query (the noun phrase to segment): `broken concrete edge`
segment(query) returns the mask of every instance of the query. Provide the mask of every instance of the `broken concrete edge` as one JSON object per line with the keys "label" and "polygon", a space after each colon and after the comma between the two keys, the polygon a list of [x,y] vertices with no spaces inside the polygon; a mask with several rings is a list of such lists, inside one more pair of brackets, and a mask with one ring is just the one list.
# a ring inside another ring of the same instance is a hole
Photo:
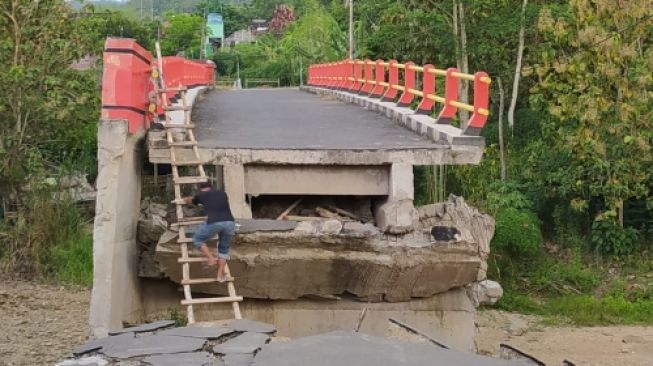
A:
{"label": "broken concrete edge", "polygon": [[436,142],[445,141],[453,145],[465,145],[477,147],[482,149],[485,145],[483,137],[464,135],[461,129],[445,124],[438,124],[437,120],[427,115],[415,113],[412,109],[398,106],[394,103],[390,102],[385,102],[379,99],[373,98],[344,91],[323,88],[310,86],[303,86],[299,89],[305,91],[319,95],[332,95],[339,99],[379,113],[391,119],[396,123],[422,136],[425,136]]}
{"label": "broken concrete edge", "polygon": [[[279,149],[218,148],[203,146],[200,140],[200,160],[205,164],[225,165],[230,164],[282,164],[305,165],[380,165],[396,163],[409,163],[415,165],[436,165],[440,164],[453,165],[478,164],[481,160],[483,153],[483,147],[467,145],[453,145],[443,144],[428,148],[364,150],[313,150]],[[148,153],[150,162],[157,164],[170,164],[169,148],[150,148]],[[161,139],[157,132],[150,132],[147,139]],[[185,156],[182,151],[179,158],[190,160],[191,156]]]}

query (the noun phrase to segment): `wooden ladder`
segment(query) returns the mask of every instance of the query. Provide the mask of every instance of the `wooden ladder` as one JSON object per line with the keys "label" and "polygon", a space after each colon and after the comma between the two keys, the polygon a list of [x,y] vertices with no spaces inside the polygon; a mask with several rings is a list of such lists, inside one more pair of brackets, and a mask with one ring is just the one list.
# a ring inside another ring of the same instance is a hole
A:
{"label": "wooden ladder", "polygon": [[[198,146],[193,130],[194,126],[191,122],[191,108],[186,102],[186,87],[168,88],[164,85],[162,61],[159,42],[156,42],[156,49],[158,60],[158,69],[154,70],[153,75],[155,90],[162,103],[166,121],[163,125],[166,131],[166,138],[169,146],[174,188],[177,222],[170,226],[178,228],[178,241],[181,251],[181,257],[177,260],[182,266],[182,282],[184,297],[180,304],[187,307],[188,323],[194,323],[195,319],[193,305],[197,304],[220,303],[232,303],[235,320],[242,318],[239,305],[243,298],[237,295],[232,279],[227,281],[228,296],[192,299],[191,285],[218,282],[217,277],[190,279],[190,263],[202,263],[208,260],[203,257],[189,257],[188,243],[192,243],[192,238],[187,236],[186,226],[196,225],[204,221],[205,217],[184,217],[182,197],[182,185],[196,184],[209,181],[201,161]],[[168,111],[184,111],[184,125],[172,124]],[[167,92],[179,93],[182,106],[174,106],[168,105]],[[184,141],[174,141],[172,131],[179,128],[185,128]],[[184,161],[178,160],[178,154],[184,151],[192,151],[193,159]],[[195,174],[182,176],[179,168],[182,166],[189,167],[181,171],[190,170],[194,167]],[[225,276],[231,278],[228,264],[225,268]]]}

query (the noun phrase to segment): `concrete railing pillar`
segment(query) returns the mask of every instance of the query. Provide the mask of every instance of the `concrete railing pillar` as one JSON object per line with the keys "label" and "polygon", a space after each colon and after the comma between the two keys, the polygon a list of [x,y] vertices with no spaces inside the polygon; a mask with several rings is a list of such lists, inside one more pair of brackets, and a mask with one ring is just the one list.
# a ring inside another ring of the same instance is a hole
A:
{"label": "concrete railing pillar", "polygon": [[252,212],[250,207],[246,200],[245,181],[245,172],[243,164],[223,165],[223,175],[224,189],[229,199],[230,207],[235,218],[246,219],[252,219]]}
{"label": "concrete railing pillar", "polygon": [[140,321],[141,313],[141,292],[138,274],[138,248],[136,240],[141,194],[141,184],[140,175],[142,158],[139,140],[143,138],[143,133],[129,135],[129,122],[125,120],[101,120],[98,127],[98,168],[96,210],[93,237],[93,253],[94,273],[90,312],[90,323],[94,337],[106,337],[109,330],[122,328],[123,321],[130,322]]}
{"label": "concrete railing pillar", "polygon": [[379,203],[375,206],[375,216],[377,225],[383,232],[394,234],[404,234],[412,231],[414,227],[413,224],[417,219],[417,213],[413,203],[414,197],[413,174],[413,168],[411,164],[395,163],[390,167],[389,184],[389,194],[386,200]]}

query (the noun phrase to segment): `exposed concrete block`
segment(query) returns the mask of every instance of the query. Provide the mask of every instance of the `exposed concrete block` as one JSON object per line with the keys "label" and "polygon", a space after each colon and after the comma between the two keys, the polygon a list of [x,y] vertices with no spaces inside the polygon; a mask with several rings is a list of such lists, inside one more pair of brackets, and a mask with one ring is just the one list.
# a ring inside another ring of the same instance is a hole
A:
{"label": "exposed concrete block", "polygon": [[324,221],[320,229],[320,234],[327,235],[335,235],[339,234],[342,229],[343,225],[342,224],[339,220],[326,220],[328,221]]}
{"label": "exposed concrete block", "polygon": [[390,187],[388,199],[393,201],[404,200],[414,200],[413,168],[412,164],[405,164],[397,163],[392,165],[390,171],[390,181],[389,183]]}
{"label": "exposed concrete block", "polygon": [[244,166],[241,164],[235,164],[231,165],[224,165],[223,168],[225,192],[227,193],[229,199],[230,207],[235,218],[250,219],[252,218],[252,214],[250,206],[246,201],[245,174]]}
{"label": "exposed concrete block", "polygon": [[417,218],[417,210],[413,207],[413,200],[389,201],[376,206],[375,215],[377,225],[381,231],[392,234],[403,234],[411,232],[415,229],[413,225]]}
{"label": "exposed concrete block", "polygon": [[503,290],[500,284],[494,281],[488,280],[484,280],[479,282],[476,282],[467,287],[468,294],[475,306],[484,305],[493,305],[501,298],[503,294]]}

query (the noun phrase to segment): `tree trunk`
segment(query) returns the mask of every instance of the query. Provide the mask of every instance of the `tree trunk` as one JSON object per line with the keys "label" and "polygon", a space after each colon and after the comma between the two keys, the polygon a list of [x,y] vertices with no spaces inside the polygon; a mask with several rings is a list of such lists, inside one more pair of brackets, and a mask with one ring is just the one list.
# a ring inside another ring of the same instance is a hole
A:
{"label": "tree trunk", "polygon": [[504,90],[501,77],[497,77],[497,81],[499,90],[499,114],[498,118],[499,130],[499,138],[500,158],[501,176],[501,180],[506,181],[507,175],[504,141],[503,126],[504,100]]}
{"label": "tree trunk", "polygon": [[524,0],[522,4],[521,18],[520,23],[519,38],[517,58],[515,71],[513,80],[512,95],[510,104],[508,112],[508,120],[511,131],[514,129],[514,113],[516,106],[517,99],[518,95],[522,62],[524,48],[525,28],[525,14],[528,0]]}

